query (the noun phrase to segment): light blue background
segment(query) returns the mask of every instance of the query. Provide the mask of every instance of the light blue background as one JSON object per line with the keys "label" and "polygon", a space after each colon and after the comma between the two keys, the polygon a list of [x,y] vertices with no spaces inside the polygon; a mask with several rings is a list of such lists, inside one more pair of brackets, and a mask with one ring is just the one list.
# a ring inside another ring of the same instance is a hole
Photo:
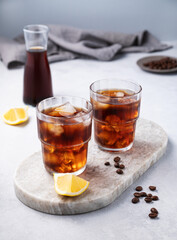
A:
{"label": "light blue background", "polygon": [[13,37],[22,31],[24,25],[39,23],[45,24],[50,23],[55,23],[65,25],[69,25],[82,28],[104,30],[129,33],[133,33],[145,29],[149,30],[161,40],[173,40],[177,39],[177,0],[0,0],[0,36],[4,36]]}

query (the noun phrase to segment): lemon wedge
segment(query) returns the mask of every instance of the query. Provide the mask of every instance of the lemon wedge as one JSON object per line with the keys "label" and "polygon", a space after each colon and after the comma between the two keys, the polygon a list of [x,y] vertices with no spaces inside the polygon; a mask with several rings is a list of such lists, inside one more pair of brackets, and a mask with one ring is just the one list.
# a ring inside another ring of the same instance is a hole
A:
{"label": "lemon wedge", "polygon": [[28,107],[24,108],[12,108],[9,110],[4,114],[3,114],[2,118],[5,123],[11,125],[16,125],[27,121],[28,119]]}
{"label": "lemon wedge", "polygon": [[72,197],[77,196],[83,193],[88,188],[89,184],[89,182],[73,174],[69,174],[61,175],[54,173],[54,184],[55,190],[59,195],[70,196]]}

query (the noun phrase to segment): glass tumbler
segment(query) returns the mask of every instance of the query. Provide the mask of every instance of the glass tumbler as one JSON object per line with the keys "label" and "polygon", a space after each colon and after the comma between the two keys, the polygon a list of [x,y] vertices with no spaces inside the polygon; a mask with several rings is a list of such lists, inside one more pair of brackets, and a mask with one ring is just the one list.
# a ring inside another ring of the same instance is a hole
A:
{"label": "glass tumbler", "polygon": [[43,160],[46,170],[50,173],[73,173],[77,175],[81,173],[85,170],[87,159],[88,143],[91,138],[92,110],[92,106],[90,102],[82,98],[76,97],[64,96],[59,97],[54,97],[46,99],[42,101],[38,104],[36,108],[37,112],[38,134],[42,147]]}
{"label": "glass tumbler", "polygon": [[135,135],[136,122],[139,116],[142,87],[140,85],[133,82],[115,79],[106,79],[97,81],[91,84],[90,89],[90,94],[91,102],[93,106],[94,130],[94,134],[95,140],[98,145],[102,150],[120,152],[129,150],[132,147]]}
{"label": "glass tumbler", "polygon": [[48,31],[48,27],[44,25],[28,25],[23,29],[24,33],[26,48],[26,61],[24,73],[23,99],[24,103],[29,104],[35,106],[39,102],[44,99],[53,96],[51,74],[50,69],[47,57],[47,51]]}

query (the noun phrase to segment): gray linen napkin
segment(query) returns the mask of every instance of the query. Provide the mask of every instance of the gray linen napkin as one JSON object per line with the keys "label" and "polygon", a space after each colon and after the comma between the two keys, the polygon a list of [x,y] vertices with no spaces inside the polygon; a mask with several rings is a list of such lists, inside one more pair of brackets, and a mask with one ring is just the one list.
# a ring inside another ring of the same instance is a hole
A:
{"label": "gray linen napkin", "polygon": [[[49,62],[54,62],[63,60],[67,60],[77,58],[92,58],[103,61],[108,61],[114,59],[118,53],[139,52],[148,52],[160,51],[165,50],[172,47],[166,44],[163,44],[150,33],[147,31],[143,31],[136,34],[129,34],[112,32],[108,32],[92,30],[83,30],[71,27],[58,25],[48,25],[49,29],[48,54],[48,58]],[[24,64],[26,56],[25,45],[23,33],[12,40],[0,37],[0,58],[8,68],[16,67],[20,64]]]}

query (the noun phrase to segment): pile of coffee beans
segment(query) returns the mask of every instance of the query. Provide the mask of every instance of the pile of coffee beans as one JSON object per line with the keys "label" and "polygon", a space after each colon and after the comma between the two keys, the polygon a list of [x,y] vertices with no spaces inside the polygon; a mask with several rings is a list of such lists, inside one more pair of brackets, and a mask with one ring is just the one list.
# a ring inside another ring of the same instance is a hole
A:
{"label": "pile of coffee beans", "polygon": [[[151,203],[151,202],[159,200],[158,196],[154,195],[153,195],[150,193],[147,194],[146,192],[142,192],[143,189],[142,186],[138,186],[134,189],[137,191],[133,193],[134,196],[131,201],[132,201],[133,204],[135,204],[139,202],[140,200],[140,198],[144,197],[144,201],[147,203]],[[157,218],[158,214],[158,212],[156,208],[151,208],[149,215],[150,218]],[[151,191],[155,191],[156,190],[156,186],[149,186],[149,188]]]}
{"label": "pile of coffee beans", "polygon": [[[121,175],[121,174],[125,173],[123,171],[124,168],[125,170],[125,166],[122,162],[121,164],[121,158],[118,156],[114,158],[114,166],[117,170],[116,169],[116,173]],[[106,166],[111,166],[110,162],[108,161],[103,164]]]}
{"label": "pile of coffee beans", "polygon": [[114,160],[115,164],[114,165],[115,168],[118,168],[116,171],[117,174],[123,174],[123,170],[121,170],[125,168],[125,165],[121,163],[120,164],[121,158],[119,157],[115,157]]}
{"label": "pile of coffee beans", "polygon": [[144,66],[149,68],[152,69],[167,70],[172,69],[177,67],[177,60],[173,58],[167,57],[165,57],[159,60],[153,61],[148,62],[143,64]]}

